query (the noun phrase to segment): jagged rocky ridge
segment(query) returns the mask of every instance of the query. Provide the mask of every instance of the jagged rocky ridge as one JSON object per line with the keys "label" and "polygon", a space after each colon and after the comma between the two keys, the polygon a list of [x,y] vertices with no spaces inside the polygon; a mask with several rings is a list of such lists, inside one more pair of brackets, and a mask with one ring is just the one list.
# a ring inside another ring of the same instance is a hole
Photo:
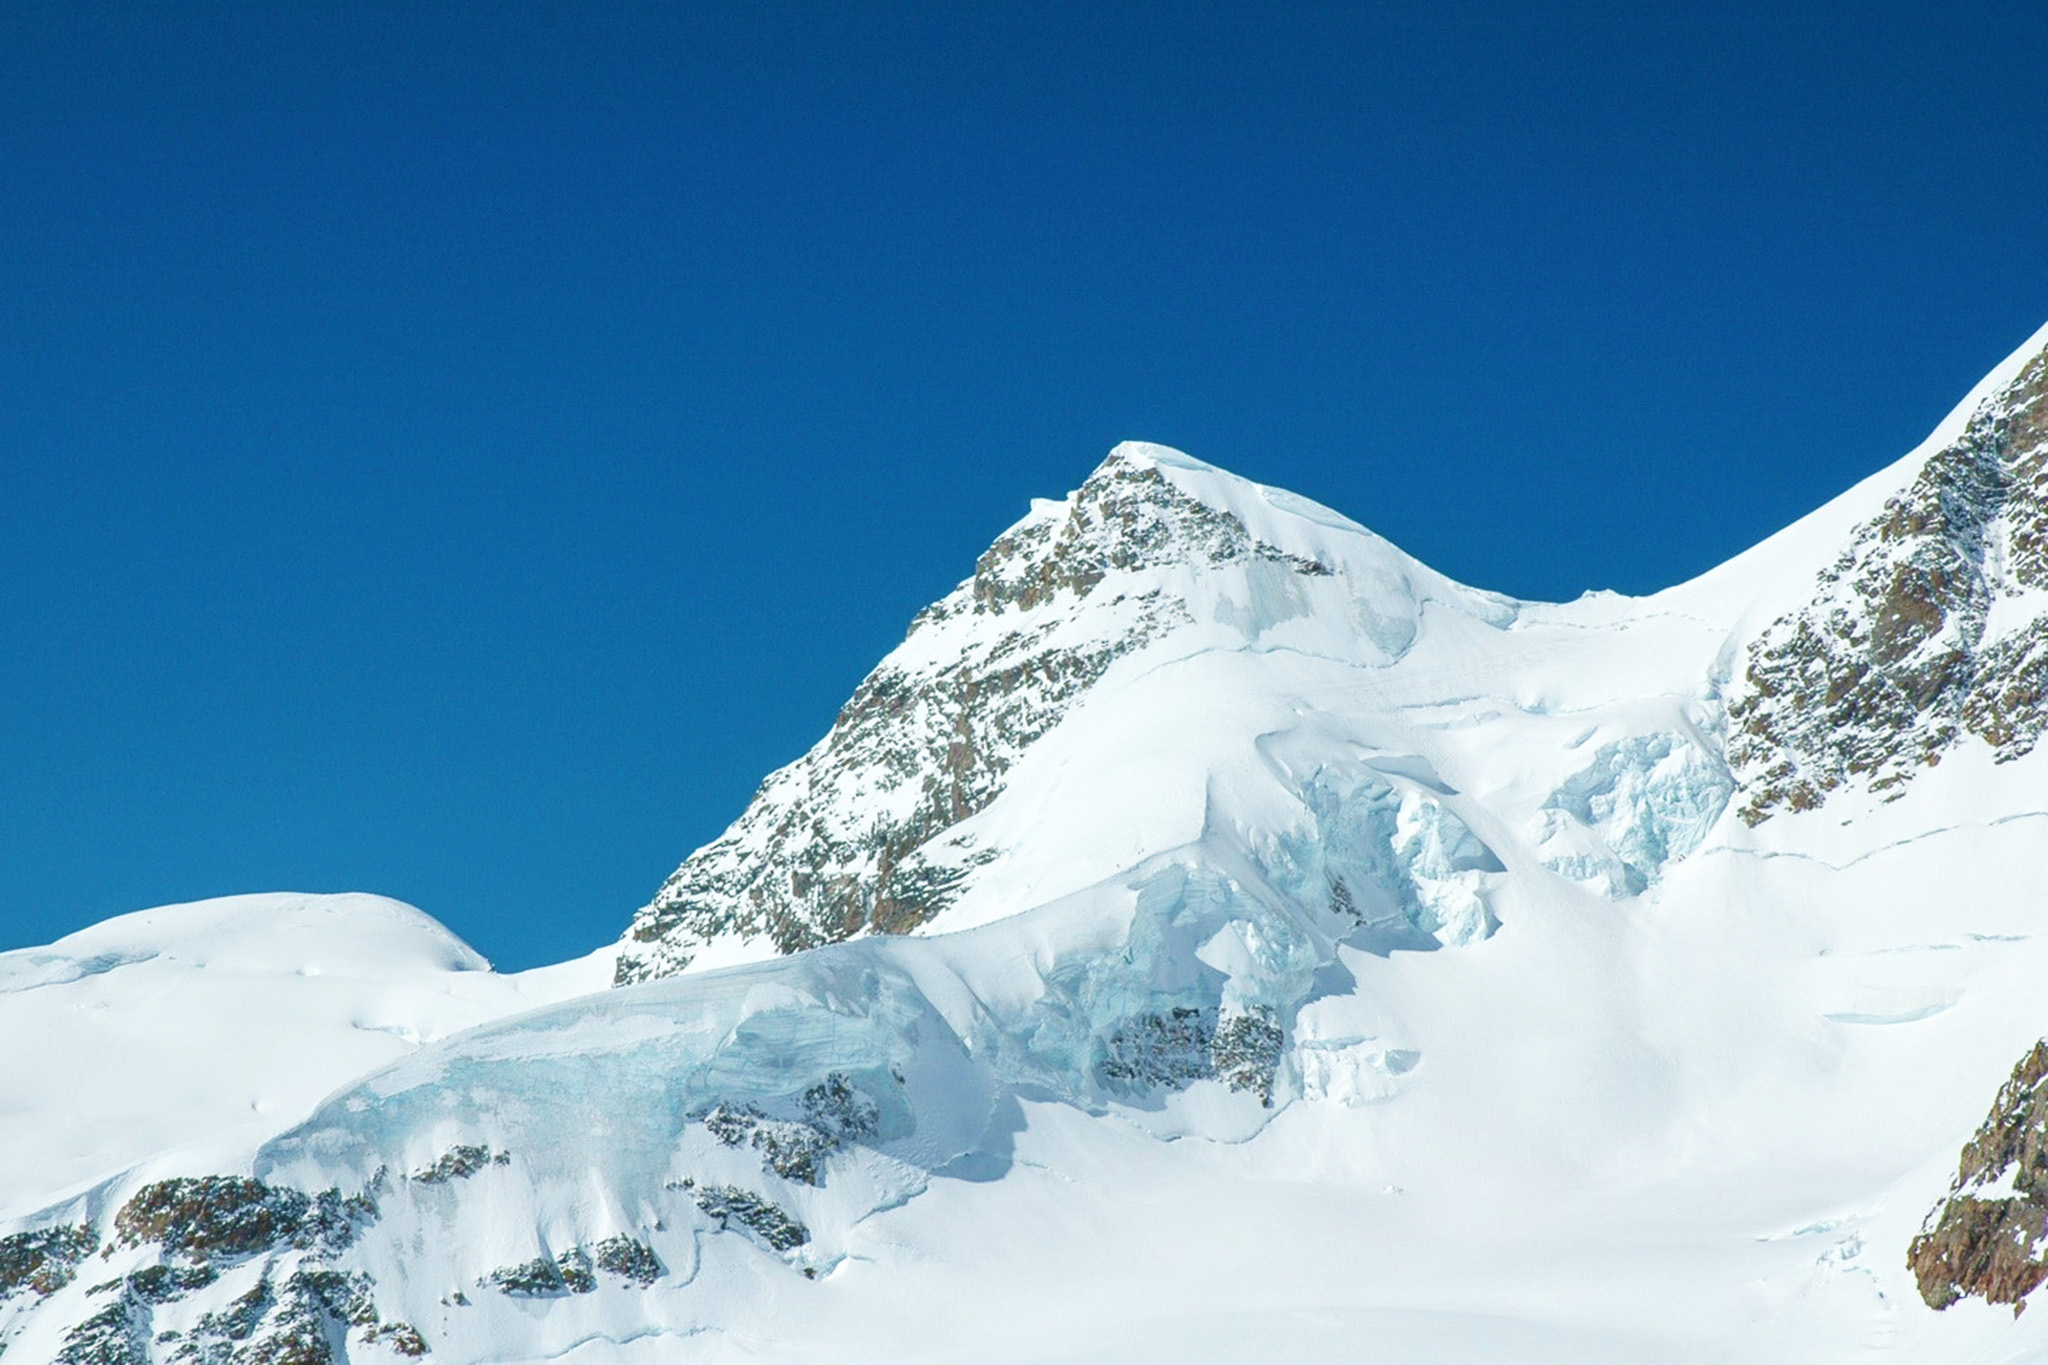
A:
{"label": "jagged rocky ridge", "polygon": [[1848,782],[1891,796],[1969,735],[1990,745],[2002,763],[2030,753],[2048,727],[2048,355],[2036,355],[2010,384],[1978,408],[1959,437],[1926,460],[1910,484],[1862,527],[1820,576],[1813,600],[1769,625],[1748,648],[1741,685],[1731,701],[1728,757],[1744,788],[1741,816],[1753,825],[1780,811],[1811,809]]}

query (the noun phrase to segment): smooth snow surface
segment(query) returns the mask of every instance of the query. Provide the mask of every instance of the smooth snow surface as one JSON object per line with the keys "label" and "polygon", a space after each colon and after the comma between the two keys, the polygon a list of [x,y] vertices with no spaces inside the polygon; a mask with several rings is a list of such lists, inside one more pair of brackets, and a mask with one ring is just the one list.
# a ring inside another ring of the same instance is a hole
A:
{"label": "smooth snow surface", "polygon": [[[110,1220],[147,1181],[216,1173],[375,1195],[379,1216],[335,1264],[372,1277],[382,1319],[413,1324],[441,1362],[849,1361],[2010,1361],[2048,1358],[2048,1313],[1923,1305],[1904,1254],[2010,1067],[2048,1026],[2048,758],[1962,744],[1888,802],[1853,789],[1751,828],[1735,816],[1723,702],[1748,639],[1810,590],[1849,532],[1915,475],[1911,456],[1724,568],[1655,596],[1524,604],[1451,583],[1338,514],[1160,447],[1126,444],[1111,456],[1238,520],[1274,556],[1134,571],[1095,607],[1039,606],[1047,633],[1096,631],[1140,591],[1185,603],[1185,619],[1120,657],[1006,770],[1001,794],[958,826],[963,892],[915,937],[867,937],[761,962],[759,942],[711,942],[685,974],[608,991],[610,955],[506,979],[418,911],[370,897],[246,897],[129,915],[49,947],[0,956],[0,1013],[21,1045],[0,1079],[0,1191],[15,1228]],[[152,1251],[116,1246],[46,1301],[0,1304],[0,1332],[22,1359],[54,1359],[101,1283],[149,1264]],[[506,1290],[508,1268],[570,1264],[628,1238],[662,1268],[650,1284],[600,1272],[588,1292]],[[151,1322],[184,1333],[265,1273],[252,1261]],[[954,649],[966,615],[906,640],[903,654]],[[351,1359],[390,1358],[350,1336]],[[1051,525],[1073,502],[1033,505]]]}
{"label": "smooth snow surface", "polygon": [[14,1041],[9,1062],[0,1069],[0,1210],[20,1211],[74,1184],[121,1169],[154,1153],[231,1129],[262,1136],[301,1116],[333,1087],[428,1042],[489,1019],[603,985],[609,963],[588,962],[504,977],[435,920],[408,905],[369,895],[247,895],[147,910],[111,919],[44,947],[0,954],[0,1034]]}

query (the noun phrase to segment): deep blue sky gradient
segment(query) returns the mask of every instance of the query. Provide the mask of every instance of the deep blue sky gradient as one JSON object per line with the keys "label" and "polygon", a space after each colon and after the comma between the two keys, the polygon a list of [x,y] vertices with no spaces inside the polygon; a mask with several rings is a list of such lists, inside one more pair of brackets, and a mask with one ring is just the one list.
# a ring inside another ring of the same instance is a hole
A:
{"label": "deep blue sky gradient", "polygon": [[417,902],[511,969],[608,941],[688,850],[719,833],[765,773],[814,741],[860,676],[1034,496],[1064,493],[1121,437],[1151,438],[1332,504],[1459,579],[1530,597],[1658,588],[1711,567],[1903,452],[2048,312],[2048,11],[2033,3],[1932,5],[1123,5],[37,4],[0,8],[0,948],[44,941],[108,915],[172,900],[258,889],[374,890]]}

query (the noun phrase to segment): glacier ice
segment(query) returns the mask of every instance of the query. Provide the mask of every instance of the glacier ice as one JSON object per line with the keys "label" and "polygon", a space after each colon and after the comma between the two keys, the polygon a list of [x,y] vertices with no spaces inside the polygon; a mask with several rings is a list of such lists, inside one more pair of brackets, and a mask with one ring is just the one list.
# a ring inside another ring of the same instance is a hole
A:
{"label": "glacier ice", "polygon": [[1264,873],[1276,888],[1299,905],[1326,905],[1355,922],[1347,937],[1385,951],[1470,943],[1486,937],[1498,927],[1487,893],[1505,866],[1438,792],[1411,775],[1413,759],[1397,758],[1383,768],[1368,761],[1323,764],[1303,782],[1298,795],[1307,817],[1297,828],[1274,839],[1262,860]]}
{"label": "glacier ice", "polygon": [[1720,756],[1692,734],[1671,731],[1627,736],[1598,747],[1590,763],[1560,784],[1545,801],[1534,836],[1547,866],[1560,875],[1617,899],[1640,894],[1656,881],[1666,864],[1700,847],[1735,793],[1734,779]]}

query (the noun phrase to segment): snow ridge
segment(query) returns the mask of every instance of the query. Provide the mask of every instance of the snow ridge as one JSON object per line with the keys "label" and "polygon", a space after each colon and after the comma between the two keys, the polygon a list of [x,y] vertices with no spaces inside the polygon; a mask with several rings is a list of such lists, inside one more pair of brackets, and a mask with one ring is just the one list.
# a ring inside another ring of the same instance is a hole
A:
{"label": "snow ridge", "polygon": [[1983,739],[2006,763],[2027,754],[2048,728],[2048,352],[2042,352],[1978,408],[1956,439],[1926,459],[1910,486],[1861,527],[1819,579],[1813,601],[1772,622],[1750,646],[1742,685],[1730,706],[1735,728],[1729,754],[1749,793],[1742,815],[1754,825],[1779,810],[1813,809],[1829,791],[1854,781],[1879,794],[1896,794],[1920,770],[1937,763],[1966,733]]}

